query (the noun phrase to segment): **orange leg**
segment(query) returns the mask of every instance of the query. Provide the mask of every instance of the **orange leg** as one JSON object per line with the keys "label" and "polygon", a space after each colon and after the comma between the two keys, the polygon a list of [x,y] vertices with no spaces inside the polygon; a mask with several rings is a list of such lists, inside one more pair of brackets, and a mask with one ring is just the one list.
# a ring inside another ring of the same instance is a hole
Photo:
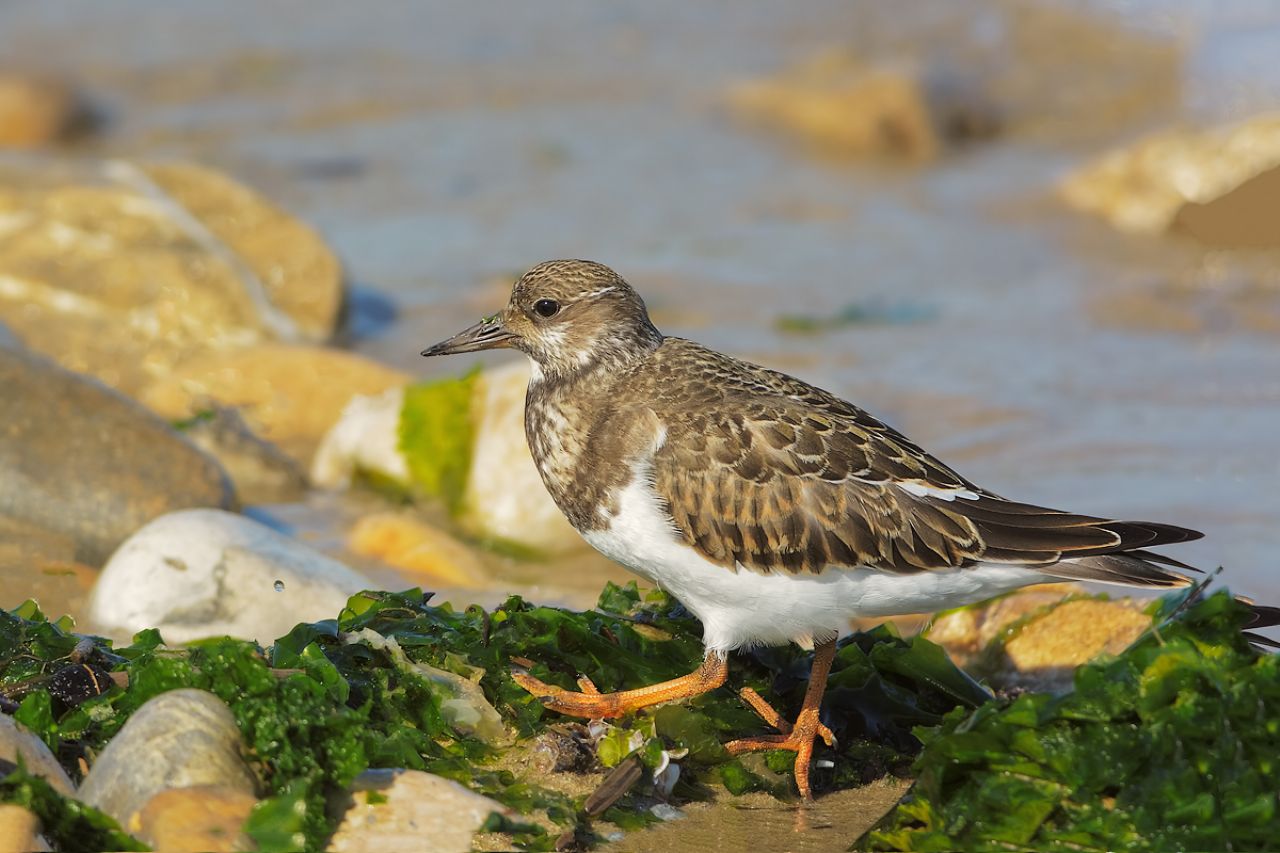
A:
{"label": "orange leg", "polygon": [[782,749],[796,752],[794,775],[803,800],[813,800],[809,778],[809,774],[815,738],[819,736],[830,746],[834,746],[834,738],[830,730],[819,721],[819,709],[835,654],[834,638],[816,646],[813,665],[802,708],[794,726],[790,726],[754,690],[744,689],[742,696],[766,721],[780,730],[781,734],[736,740],[726,744],[726,749],[733,755],[749,752]]}
{"label": "orange leg", "polygon": [[563,714],[591,719],[616,718],[646,707],[703,694],[724,684],[728,674],[727,659],[711,651],[707,654],[702,665],[693,673],[668,681],[636,689],[604,694],[600,693],[585,675],[577,679],[582,692],[572,692],[546,683],[525,673],[513,671],[512,678],[528,692],[540,698],[546,707]]}

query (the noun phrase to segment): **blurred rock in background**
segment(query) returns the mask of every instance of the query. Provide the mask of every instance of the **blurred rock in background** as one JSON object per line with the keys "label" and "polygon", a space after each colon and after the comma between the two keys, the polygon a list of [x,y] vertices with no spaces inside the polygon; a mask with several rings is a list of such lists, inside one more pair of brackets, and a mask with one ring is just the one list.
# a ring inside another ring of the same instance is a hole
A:
{"label": "blurred rock in background", "polygon": [[33,149],[70,141],[92,130],[97,118],[82,95],[68,82],[50,76],[10,70],[0,70],[0,148]]}

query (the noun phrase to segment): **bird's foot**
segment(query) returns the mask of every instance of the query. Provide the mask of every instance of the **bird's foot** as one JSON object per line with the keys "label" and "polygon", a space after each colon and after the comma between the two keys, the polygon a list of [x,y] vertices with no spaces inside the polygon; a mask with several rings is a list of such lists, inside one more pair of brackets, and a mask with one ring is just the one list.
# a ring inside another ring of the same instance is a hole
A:
{"label": "bird's foot", "polygon": [[590,719],[608,719],[620,717],[646,707],[702,694],[723,684],[727,676],[727,664],[725,659],[714,653],[708,655],[700,668],[692,673],[669,681],[631,690],[602,694],[585,674],[577,679],[580,693],[548,684],[522,671],[512,671],[512,678],[523,688],[540,699],[547,708],[566,715]]}
{"label": "bird's foot", "polygon": [[813,799],[809,776],[815,739],[821,737],[828,747],[835,747],[836,740],[832,731],[818,720],[818,706],[806,705],[801,711],[794,726],[786,720],[754,690],[748,687],[741,691],[740,696],[762,719],[778,730],[781,734],[738,739],[724,745],[732,756],[757,751],[788,750],[796,753],[794,772],[798,790],[804,800],[809,801]]}

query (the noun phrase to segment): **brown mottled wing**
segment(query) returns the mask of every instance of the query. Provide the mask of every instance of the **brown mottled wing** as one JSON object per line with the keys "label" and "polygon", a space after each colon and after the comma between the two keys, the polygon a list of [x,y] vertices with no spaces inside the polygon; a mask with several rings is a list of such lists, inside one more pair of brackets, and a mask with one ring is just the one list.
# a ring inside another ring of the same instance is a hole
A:
{"label": "brown mottled wing", "polygon": [[668,431],[653,459],[652,476],[681,536],[711,562],[758,571],[819,572],[828,566],[865,567],[894,572],[914,572],[992,562],[1048,567],[1065,558],[1089,558],[1054,567],[1052,574],[1065,577],[1167,585],[1181,579],[1151,562],[1175,562],[1134,549],[1197,538],[1196,532],[1155,523],[1111,521],[1007,501],[972,484],[889,427],[844,401],[792,378],[702,350],[697,368],[705,373],[704,393],[688,397],[657,394],[655,413]]}

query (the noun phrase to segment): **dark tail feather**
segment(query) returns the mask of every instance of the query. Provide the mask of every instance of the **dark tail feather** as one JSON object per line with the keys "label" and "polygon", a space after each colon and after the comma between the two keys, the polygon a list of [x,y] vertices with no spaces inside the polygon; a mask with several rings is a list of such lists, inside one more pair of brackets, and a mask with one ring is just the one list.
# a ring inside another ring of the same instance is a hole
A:
{"label": "dark tail feather", "polygon": [[1168,564],[1192,571],[1200,571],[1179,562],[1142,551],[1134,551],[1083,557],[1068,558],[1041,569],[1044,573],[1066,580],[1089,581],[1128,586],[1165,588],[1184,587],[1191,583],[1191,579],[1180,573],[1164,568],[1161,564]]}

